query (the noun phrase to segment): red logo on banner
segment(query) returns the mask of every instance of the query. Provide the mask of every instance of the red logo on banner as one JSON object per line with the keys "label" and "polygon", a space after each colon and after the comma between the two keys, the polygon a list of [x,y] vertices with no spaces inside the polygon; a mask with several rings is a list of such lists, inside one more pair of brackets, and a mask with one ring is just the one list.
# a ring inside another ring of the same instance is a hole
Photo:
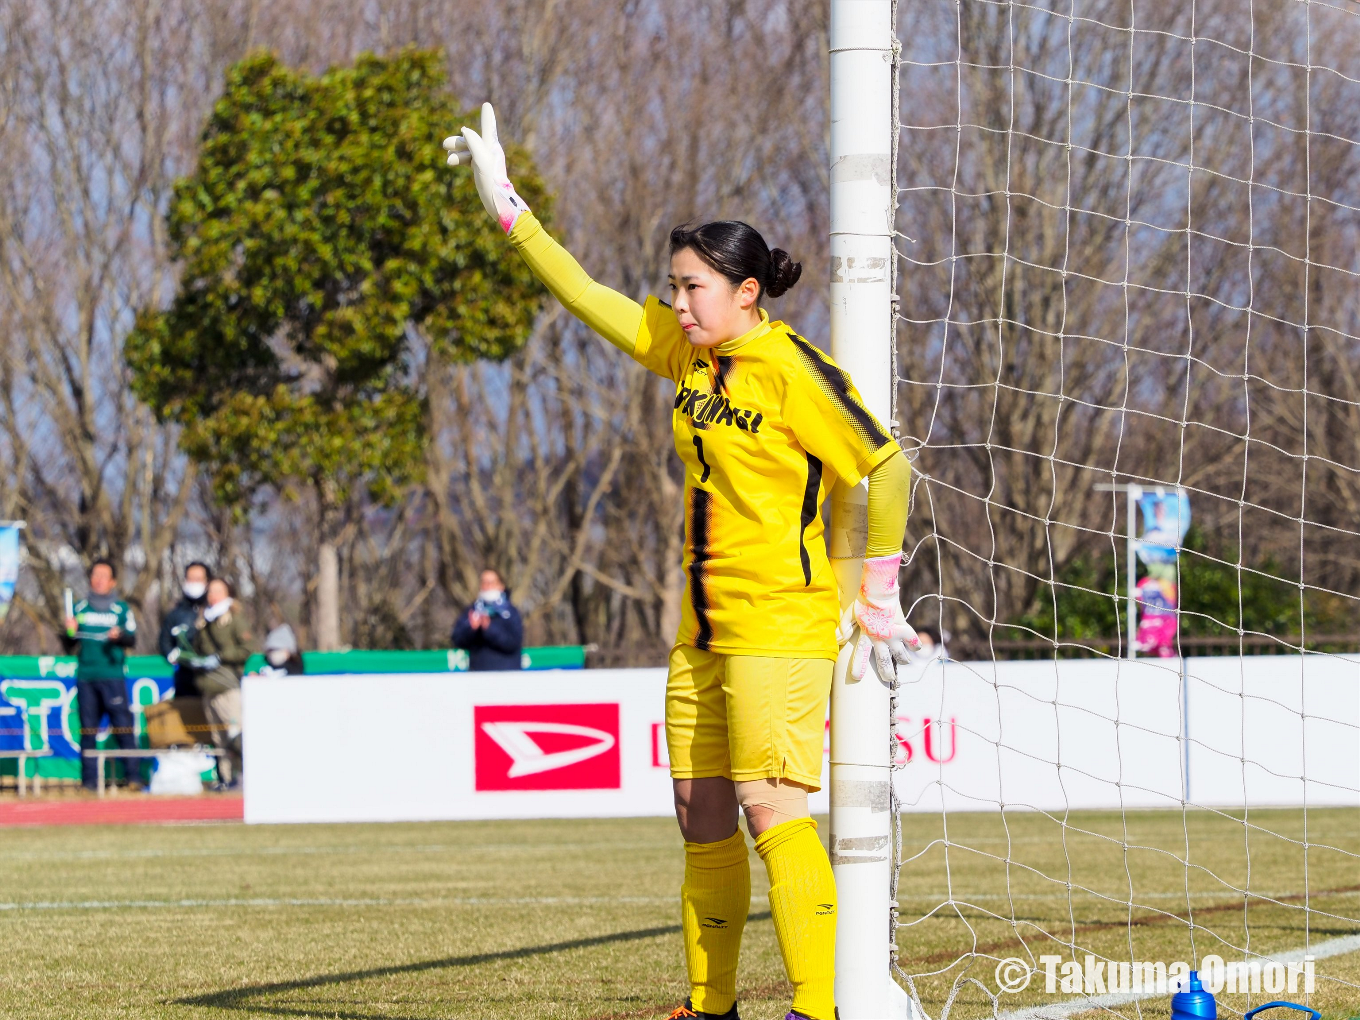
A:
{"label": "red logo on banner", "polygon": [[475,787],[476,791],[620,789],[621,783],[619,706],[615,703],[601,704],[494,705],[474,707],[475,755]]}

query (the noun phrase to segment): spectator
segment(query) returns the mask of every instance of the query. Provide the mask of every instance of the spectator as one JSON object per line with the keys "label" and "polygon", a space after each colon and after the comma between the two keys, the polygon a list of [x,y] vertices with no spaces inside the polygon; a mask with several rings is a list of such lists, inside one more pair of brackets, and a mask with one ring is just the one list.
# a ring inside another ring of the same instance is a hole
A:
{"label": "spectator", "polygon": [[197,680],[204,702],[204,710],[215,746],[227,753],[217,761],[223,788],[237,788],[243,779],[241,698],[240,693],[241,677],[247,660],[256,649],[246,621],[235,601],[229,583],[217,576],[208,583],[205,607],[194,644],[201,672]]}
{"label": "spectator", "polygon": [[[97,558],[89,570],[90,595],[73,606],[72,616],[66,619],[65,645],[77,656],[77,698],[81,729],[80,744],[82,751],[95,748],[98,727],[105,714],[120,749],[137,749],[137,744],[125,679],[125,651],[135,645],[136,623],[128,604],[116,596],[116,573],[113,562]],[[87,790],[97,789],[98,776],[96,760],[82,756],[82,783]],[[137,767],[133,760],[125,760],[125,772],[130,787],[136,781]]]}
{"label": "spectator", "polygon": [[457,621],[452,632],[452,646],[469,651],[470,669],[476,671],[521,670],[523,627],[519,612],[512,604],[502,578],[496,570],[487,568],[481,572],[479,596]]}
{"label": "spectator", "polygon": [[197,621],[206,605],[206,592],[210,574],[206,564],[195,560],[185,568],[182,586],[182,597],[163,619],[158,640],[158,650],[175,668],[173,684],[176,697],[183,698],[200,696],[197,681],[199,671],[192,664],[192,653]]}
{"label": "spectator", "polygon": [[920,647],[913,657],[915,661],[923,662],[938,659],[943,660],[949,658],[940,631],[930,624],[917,629],[917,635],[920,641]]}
{"label": "spectator", "polygon": [[264,642],[264,655],[267,665],[259,671],[262,676],[281,676],[302,674],[304,670],[295,634],[289,624],[284,624],[270,631]]}

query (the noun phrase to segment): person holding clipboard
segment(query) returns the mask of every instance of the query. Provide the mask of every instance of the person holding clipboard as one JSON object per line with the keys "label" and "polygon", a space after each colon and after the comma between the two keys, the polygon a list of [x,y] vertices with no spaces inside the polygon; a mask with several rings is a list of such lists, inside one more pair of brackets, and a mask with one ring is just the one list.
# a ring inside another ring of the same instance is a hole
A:
{"label": "person holding clipboard", "polygon": [[[94,560],[89,573],[89,596],[68,608],[64,644],[77,658],[77,698],[81,728],[80,744],[82,751],[95,748],[99,725],[105,715],[120,748],[132,750],[138,748],[129,704],[125,676],[126,651],[136,645],[136,622],[129,605],[116,596],[116,569],[109,559]],[[82,784],[88,791],[97,789],[97,765],[94,759],[82,757]],[[129,786],[136,780],[134,761],[126,762]]]}

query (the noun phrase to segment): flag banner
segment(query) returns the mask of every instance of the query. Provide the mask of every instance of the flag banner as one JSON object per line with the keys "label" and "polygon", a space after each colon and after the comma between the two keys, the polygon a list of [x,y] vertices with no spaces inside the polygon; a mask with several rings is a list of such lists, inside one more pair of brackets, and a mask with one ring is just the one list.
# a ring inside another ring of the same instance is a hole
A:
{"label": "flag banner", "polygon": [[1135,549],[1148,574],[1135,585],[1140,613],[1135,645],[1138,654],[1165,658],[1177,656],[1179,589],[1177,559],[1190,523],[1189,497],[1183,492],[1158,490],[1138,497],[1143,519],[1143,534]]}
{"label": "flag banner", "polygon": [[1150,573],[1137,583],[1137,602],[1141,610],[1135,642],[1138,655],[1166,658],[1177,656],[1178,614],[1178,587],[1174,564],[1153,564],[1148,567]]}
{"label": "flag banner", "polygon": [[12,524],[0,527],[0,623],[6,618],[14,594],[19,572],[20,548],[20,527]]}
{"label": "flag banner", "polygon": [[1158,490],[1144,493],[1138,498],[1143,520],[1143,533],[1136,550],[1139,558],[1144,564],[1161,563],[1175,563],[1180,548],[1190,525],[1190,509],[1188,495],[1183,492]]}

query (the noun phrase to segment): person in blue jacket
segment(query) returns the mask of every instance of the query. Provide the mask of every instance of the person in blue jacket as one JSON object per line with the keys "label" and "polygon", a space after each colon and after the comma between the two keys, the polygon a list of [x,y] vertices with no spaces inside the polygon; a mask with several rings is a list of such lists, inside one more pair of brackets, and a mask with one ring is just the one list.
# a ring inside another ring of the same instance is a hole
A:
{"label": "person in blue jacket", "polygon": [[514,607],[501,577],[496,570],[488,568],[481,571],[479,596],[458,619],[452,631],[452,646],[468,651],[471,671],[520,670],[523,639],[523,624],[518,610]]}

